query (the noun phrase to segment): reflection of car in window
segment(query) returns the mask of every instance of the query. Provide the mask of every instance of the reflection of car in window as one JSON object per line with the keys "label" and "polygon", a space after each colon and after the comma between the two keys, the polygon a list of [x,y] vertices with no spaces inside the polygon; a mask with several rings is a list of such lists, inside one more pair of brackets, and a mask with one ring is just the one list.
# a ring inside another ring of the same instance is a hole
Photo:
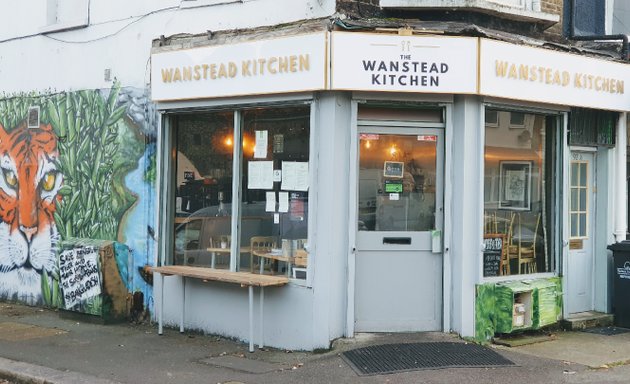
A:
{"label": "reflection of car in window", "polygon": [[[212,248],[219,248],[224,245],[219,243],[221,238],[226,239],[231,237],[231,206],[227,204],[223,206],[213,206],[200,209],[186,217],[177,217],[175,222],[179,222],[175,230],[174,240],[175,264],[195,265],[211,267],[213,252],[207,249]],[[272,236],[274,231],[273,224],[273,215],[265,210],[265,203],[254,203],[252,204],[243,204],[241,208],[241,221],[240,226],[241,238],[241,246],[248,246],[252,236]],[[214,253],[217,268],[229,268],[229,252]],[[243,262],[249,262],[249,257],[242,257]]]}
{"label": "reflection of car in window", "polygon": [[199,237],[201,232],[201,228],[202,220],[193,220],[191,221],[185,222],[178,226],[175,231],[175,251],[182,251],[186,250],[197,249],[199,245]]}

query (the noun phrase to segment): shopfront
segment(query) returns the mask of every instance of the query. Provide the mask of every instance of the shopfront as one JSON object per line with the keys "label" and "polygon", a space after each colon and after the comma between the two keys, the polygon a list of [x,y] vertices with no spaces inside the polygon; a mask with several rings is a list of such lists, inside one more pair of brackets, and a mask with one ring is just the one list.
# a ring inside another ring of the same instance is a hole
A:
{"label": "shopfront", "polygon": [[[554,302],[555,320],[582,309],[576,305],[584,288],[592,294],[587,308],[601,310],[602,274],[599,256],[613,239],[597,227],[615,216],[613,208],[594,195],[608,194],[613,206],[619,203],[611,187],[618,170],[616,142],[588,146],[584,141],[569,141],[570,117],[579,112],[591,115],[607,110],[613,136],[625,131],[625,110],[630,107],[623,80],[628,74],[627,65],[469,37],[418,36],[320,31],[279,38],[251,40],[186,49],[155,47],[152,59],[152,96],[162,114],[160,170],[160,265],[180,265],[288,277],[289,285],[269,291],[264,298],[264,345],[300,349],[327,348],[331,340],[359,332],[448,331],[484,339],[490,333],[511,331],[488,319],[496,318],[498,295],[509,287],[511,304],[531,304],[540,292],[562,298]],[[247,304],[241,289],[210,282],[192,281],[186,288],[185,326],[247,340]],[[163,304],[167,323],[177,323],[181,285],[166,278]],[[592,278],[590,288],[571,285],[586,275]],[[521,327],[547,324],[547,318],[525,321]],[[516,290],[512,285],[526,281],[537,288]],[[575,256],[579,242],[590,256]]]}

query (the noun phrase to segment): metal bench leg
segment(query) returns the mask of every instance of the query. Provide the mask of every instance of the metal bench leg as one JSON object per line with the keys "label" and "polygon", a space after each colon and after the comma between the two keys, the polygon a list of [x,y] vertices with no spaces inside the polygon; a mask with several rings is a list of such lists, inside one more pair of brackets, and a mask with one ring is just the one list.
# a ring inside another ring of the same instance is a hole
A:
{"label": "metal bench leg", "polygon": [[264,342],[264,310],[263,312],[264,304],[264,288],[262,285],[260,288],[260,300],[259,315],[260,335],[259,348],[263,348]]}
{"label": "metal bench leg", "polygon": [[158,272],[160,281],[159,304],[158,321],[158,334],[161,335],[163,334],[163,321],[164,299],[164,275]]}
{"label": "metal bench leg", "polygon": [[186,292],[185,294],[186,288],[186,279],[183,275],[181,278],[182,282],[182,305],[180,323],[180,333],[184,333],[184,328],[185,308],[185,300]]}
{"label": "metal bench leg", "polygon": [[249,285],[248,289],[249,303],[249,352],[254,352],[254,340],[253,317],[253,286]]}

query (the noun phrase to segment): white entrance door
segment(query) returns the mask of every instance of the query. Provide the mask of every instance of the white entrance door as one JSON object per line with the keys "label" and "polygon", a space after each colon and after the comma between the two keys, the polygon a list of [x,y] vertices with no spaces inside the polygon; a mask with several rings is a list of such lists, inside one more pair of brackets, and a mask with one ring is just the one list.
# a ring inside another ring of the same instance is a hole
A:
{"label": "white entrance door", "polygon": [[568,296],[566,302],[568,314],[588,311],[594,308],[593,302],[594,244],[595,193],[594,184],[595,177],[594,172],[594,153],[573,151],[571,154],[570,171],[569,218],[570,235],[568,260],[566,274]]}
{"label": "white entrance door", "polygon": [[441,233],[443,218],[443,130],[438,128],[400,127],[394,123],[387,126],[367,125],[359,126],[358,155],[358,204],[355,291],[355,330],[359,332],[391,332],[440,330],[442,313],[442,264]]}

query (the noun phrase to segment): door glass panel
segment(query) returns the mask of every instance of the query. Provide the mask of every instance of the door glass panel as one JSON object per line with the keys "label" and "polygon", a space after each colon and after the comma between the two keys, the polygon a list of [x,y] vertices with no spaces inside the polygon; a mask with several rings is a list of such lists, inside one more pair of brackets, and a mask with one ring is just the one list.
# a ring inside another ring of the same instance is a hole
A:
{"label": "door glass panel", "polygon": [[580,166],[580,181],[579,185],[583,187],[585,187],[587,184],[586,177],[587,179],[587,164],[585,163],[581,163]]}
{"label": "door glass panel", "polygon": [[578,214],[571,214],[571,237],[575,237],[578,236]]}
{"label": "door glass panel", "polygon": [[571,188],[571,194],[570,203],[571,211],[576,211],[579,209],[578,204],[578,189],[574,188]]}
{"label": "door glass panel", "polygon": [[435,228],[435,213],[436,199],[435,195],[437,135],[365,134],[360,134],[359,165],[359,189],[358,210],[359,214],[358,231],[427,231]]}
{"label": "door glass panel", "polygon": [[578,176],[578,170],[579,172],[578,164],[576,163],[572,163],[571,166],[571,176],[570,180],[571,186],[576,186],[579,179]]}
{"label": "door glass panel", "polygon": [[580,230],[579,231],[579,235],[582,237],[586,236],[586,220],[587,216],[586,213],[582,213],[581,215],[580,213],[580,221],[579,226]]}
{"label": "door glass panel", "polygon": [[580,199],[579,210],[584,211],[586,210],[586,190],[585,188],[581,188],[580,191]]}
{"label": "door glass panel", "polygon": [[588,163],[583,161],[574,161],[571,163],[570,198],[570,236],[574,238],[582,238],[586,237],[587,231],[587,226],[588,214],[587,210],[588,200],[588,185],[587,181],[588,169]]}

